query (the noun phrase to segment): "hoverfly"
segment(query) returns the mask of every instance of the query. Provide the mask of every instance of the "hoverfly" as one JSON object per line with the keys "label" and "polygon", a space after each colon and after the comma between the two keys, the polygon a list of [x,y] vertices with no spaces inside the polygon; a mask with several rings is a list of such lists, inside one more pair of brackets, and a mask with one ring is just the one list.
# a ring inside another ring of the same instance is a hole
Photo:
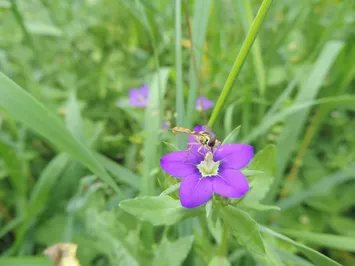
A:
{"label": "hoverfly", "polygon": [[217,147],[217,145],[221,143],[215,136],[204,127],[204,131],[197,132],[183,127],[174,127],[172,130],[173,134],[180,133],[191,135],[195,137],[198,142],[196,143],[188,143],[191,144],[201,144],[201,145],[197,151],[198,151],[199,153],[202,148],[203,147],[209,149],[213,152],[213,148]]}

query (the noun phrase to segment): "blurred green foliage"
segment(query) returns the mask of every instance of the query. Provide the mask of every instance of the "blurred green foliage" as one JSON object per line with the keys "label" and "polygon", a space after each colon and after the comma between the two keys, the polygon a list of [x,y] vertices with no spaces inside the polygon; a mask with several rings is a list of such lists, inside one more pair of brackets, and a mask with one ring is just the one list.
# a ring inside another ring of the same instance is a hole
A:
{"label": "blurred green foliage", "polygon": [[[212,111],[200,112],[194,109],[196,96],[204,95],[216,102],[253,19],[263,1],[257,0],[224,1],[216,0],[174,1],[152,0],[85,0],[67,1],[33,0],[29,1],[0,0],[0,67],[4,75],[0,74],[0,239],[1,265],[52,265],[42,254],[45,247],[60,242],[78,243],[78,257],[82,265],[274,265],[338,265],[355,265],[355,197],[355,119],[355,2],[351,0],[286,0],[273,2],[251,51],[213,127],[214,131],[221,141],[228,136],[228,141],[249,142],[259,151],[266,147],[250,165],[251,184],[256,188],[241,203],[242,209],[221,214],[233,232],[225,238],[228,245],[223,247],[221,222],[213,209],[207,211],[207,218],[199,208],[194,214],[199,216],[175,223],[183,217],[193,216],[170,197],[167,204],[149,205],[155,198],[139,203],[146,196],[156,196],[177,182],[159,169],[159,157],[174,148],[175,136],[160,127],[164,119],[172,127],[178,123],[191,128],[197,124],[206,124]],[[140,87],[144,83],[150,84],[151,93],[150,105],[144,109],[118,104],[119,99],[128,99],[128,89]],[[248,251],[240,245],[249,245],[248,236],[239,231],[257,230],[259,225],[260,231]],[[173,216],[163,208],[181,208],[180,216]],[[252,253],[253,249],[267,254],[267,261]],[[179,137],[177,147],[184,147],[184,137]],[[175,189],[167,192],[176,199],[178,194]],[[143,213],[154,208],[157,214]],[[241,237],[238,244],[232,233]],[[141,211],[144,222],[137,219]],[[251,170],[263,170],[262,175]],[[236,218],[242,225],[232,223]],[[189,26],[193,34],[190,41]]]}

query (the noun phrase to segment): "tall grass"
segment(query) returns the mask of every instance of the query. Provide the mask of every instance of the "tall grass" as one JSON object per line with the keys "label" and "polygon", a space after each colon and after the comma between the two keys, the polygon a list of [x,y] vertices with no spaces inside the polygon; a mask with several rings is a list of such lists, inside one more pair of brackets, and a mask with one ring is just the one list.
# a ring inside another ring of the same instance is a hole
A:
{"label": "tall grass", "polygon": [[[66,240],[78,244],[78,259],[82,265],[256,265],[353,265],[355,225],[353,207],[355,142],[353,114],[354,110],[355,45],[353,36],[355,4],[351,1],[219,1],[215,0],[175,1],[81,1],[77,2],[25,1],[1,2],[0,29],[3,41],[0,46],[0,235],[1,265],[51,265],[50,260],[42,256],[43,248]],[[240,142],[252,144],[257,155],[244,172],[250,180],[251,191],[233,207],[218,209],[211,203],[192,211],[183,208],[178,201],[179,181],[161,171],[159,163],[160,156],[176,149],[185,149],[186,136],[174,136],[170,130],[162,128],[163,121],[188,128],[204,123],[208,117],[208,124],[224,144]],[[127,100],[129,88],[139,88],[144,82],[150,87],[149,104],[144,108],[136,108],[120,102]],[[196,98],[203,95],[214,101],[214,108],[200,113],[195,107]]]}

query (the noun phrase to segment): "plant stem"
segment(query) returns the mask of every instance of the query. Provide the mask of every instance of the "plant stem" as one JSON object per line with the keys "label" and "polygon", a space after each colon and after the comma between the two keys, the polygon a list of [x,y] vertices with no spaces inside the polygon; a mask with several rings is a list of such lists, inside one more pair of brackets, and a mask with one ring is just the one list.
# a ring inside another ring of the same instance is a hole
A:
{"label": "plant stem", "polygon": [[295,179],[296,178],[304,156],[318,127],[323,119],[323,117],[327,114],[328,108],[323,108],[321,107],[318,111],[314,117],[305,134],[305,136],[297,155],[295,159],[289,174],[286,179],[281,193],[281,198],[284,198],[288,196],[289,190],[292,185],[292,184]]}
{"label": "plant stem", "polygon": [[227,252],[227,248],[228,232],[228,228],[226,224],[224,223],[223,227],[222,238],[218,253],[220,257],[222,257],[226,256]]}
{"label": "plant stem", "polygon": [[[182,59],[182,45],[181,40],[182,40],[181,17],[181,0],[176,0],[175,4],[175,49],[176,71],[176,105],[177,113],[176,124],[179,126],[184,126],[184,110],[183,85]],[[184,142],[184,137],[181,133],[176,135],[177,146],[179,149],[183,149],[185,145]]]}
{"label": "plant stem", "polygon": [[217,118],[234,83],[239,74],[248,54],[251,47],[255,39],[267,12],[270,7],[272,0],[264,0],[254,20],[238,55],[230,72],[229,76],[228,76],[222,91],[218,100],[208,123],[208,126],[211,127],[213,126]]}

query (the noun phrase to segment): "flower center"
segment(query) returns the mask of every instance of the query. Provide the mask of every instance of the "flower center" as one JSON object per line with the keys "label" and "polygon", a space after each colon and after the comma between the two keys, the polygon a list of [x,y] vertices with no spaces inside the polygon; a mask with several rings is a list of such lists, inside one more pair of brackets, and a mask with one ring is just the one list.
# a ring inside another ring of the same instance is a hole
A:
{"label": "flower center", "polygon": [[218,175],[218,172],[220,163],[218,160],[217,162],[213,161],[213,154],[212,152],[208,152],[205,157],[203,161],[200,162],[197,166],[198,169],[202,176],[203,177],[214,176]]}

